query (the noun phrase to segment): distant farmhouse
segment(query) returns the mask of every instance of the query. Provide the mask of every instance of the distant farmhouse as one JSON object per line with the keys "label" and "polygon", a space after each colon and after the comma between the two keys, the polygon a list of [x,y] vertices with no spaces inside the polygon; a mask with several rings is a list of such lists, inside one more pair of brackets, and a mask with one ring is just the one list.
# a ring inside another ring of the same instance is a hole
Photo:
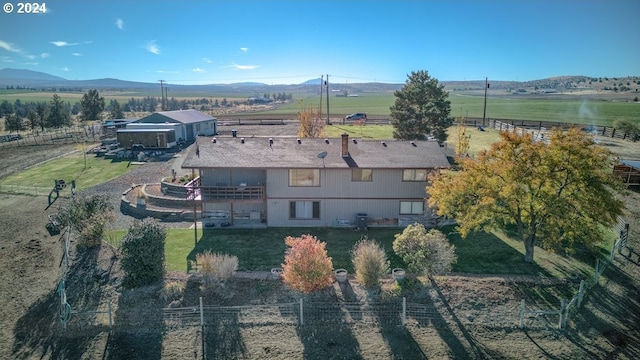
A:
{"label": "distant farmhouse", "polygon": [[428,224],[436,218],[425,205],[427,176],[432,171],[450,166],[442,148],[434,141],[361,141],[344,134],[340,139],[308,139],[248,137],[201,138],[185,157],[182,167],[193,171],[197,177],[191,197],[201,204],[203,217],[219,224],[251,223],[277,227],[355,226],[403,226],[416,221]]}
{"label": "distant farmhouse", "polygon": [[139,144],[147,148],[169,148],[177,146],[178,144],[194,142],[197,136],[211,136],[217,134],[217,120],[211,116],[195,110],[192,109],[188,110],[184,110],[157,112],[146,117],[130,122],[126,123],[126,127],[117,130],[117,139],[122,147],[129,148],[133,145]]}

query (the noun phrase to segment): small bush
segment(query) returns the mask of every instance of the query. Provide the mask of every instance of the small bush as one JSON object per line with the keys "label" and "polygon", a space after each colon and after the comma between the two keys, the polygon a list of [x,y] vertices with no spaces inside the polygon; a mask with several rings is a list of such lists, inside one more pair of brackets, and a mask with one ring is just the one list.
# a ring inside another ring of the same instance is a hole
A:
{"label": "small bush", "polygon": [[71,226],[75,232],[79,233],[78,240],[78,247],[90,248],[101,244],[107,224],[112,223],[115,219],[115,215],[113,211],[113,207],[107,197],[103,195],[96,195],[89,197],[80,197],[75,199],[66,206],[61,208],[58,217],[60,219],[62,226]]}
{"label": "small bush", "polygon": [[285,257],[285,262],[282,266],[283,270],[283,281],[294,289],[305,293],[309,293],[326,287],[333,283],[332,272],[333,267],[331,258],[327,256],[326,248],[326,243],[320,241],[312,235],[307,234],[300,237],[290,237],[285,238],[285,244],[290,247],[286,250]]}
{"label": "small bush", "polygon": [[225,281],[231,278],[237,270],[238,266],[238,257],[225,254],[212,253],[208,250],[204,252],[196,255],[196,259],[199,266],[199,271],[203,274],[204,284],[207,287],[211,286],[219,281]]}
{"label": "small bush", "polygon": [[184,292],[185,286],[182,282],[170,281],[165,283],[161,291],[161,298],[165,303],[169,303],[173,301],[178,300],[182,298]]}
{"label": "small bush", "polygon": [[377,243],[373,240],[368,240],[368,237],[363,237],[360,241],[356,243],[352,251],[352,262],[354,266],[356,280],[366,287],[373,287],[378,285],[379,279],[389,270],[389,263],[384,249]]}
{"label": "small bush", "polygon": [[401,257],[408,267],[410,271],[420,274],[424,274],[430,276],[451,271],[452,264],[457,261],[457,257],[455,253],[455,247],[449,243],[445,235],[436,229],[432,229],[427,232],[425,228],[422,224],[416,223],[408,226],[401,234],[396,234],[393,244],[393,248],[396,254]]}

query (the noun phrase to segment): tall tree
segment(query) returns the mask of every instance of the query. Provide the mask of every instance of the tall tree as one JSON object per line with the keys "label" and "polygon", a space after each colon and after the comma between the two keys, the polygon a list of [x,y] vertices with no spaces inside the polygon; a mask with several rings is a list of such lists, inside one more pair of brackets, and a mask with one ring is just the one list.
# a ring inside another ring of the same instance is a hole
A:
{"label": "tall tree", "polygon": [[54,94],[52,99],[49,104],[49,109],[46,121],[47,126],[57,128],[64,126],[71,126],[71,120],[68,107],[63,102],[59,95]]}
{"label": "tall tree", "polygon": [[444,85],[439,85],[438,80],[429,76],[428,71],[417,71],[411,73],[402,89],[394,93],[396,99],[394,105],[390,107],[391,113],[391,122],[394,128],[393,136],[397,139],[414,139],[423,140],[431,136],[435,137],[441,145],[447,140],[446,128],[452,125],[453,121],[450,117],[450,103],[447,99],[449,93],[444,90]]}
{"label": "tall tree", "polygon": [[101,114],[104,110],[105,106],[105,102],[104,98],[99,95],[98,91],[94,89],[95,90],[90,90],[84,94],[80,103],[81,118],[83,121],[96,120],[100,120]]}
{"label": "tall tree", "polygon": [[38,116],[39,125],[40,125],[42,131],[44,131],[45,121],[45,115],[47,110],[46,103],[38,103],[36,107],[36,112]]}
{"label": "tall tree", "polygon": [[16,131],[20,131],[25,129],[22,117],[16,113],[8,114],[5,118],[5,130],[10,131],[8,132]]}
{"label": "tall tree", "polygon": [[590,247],[602,240],[599,226],[611,226],[624,209],[623,202],[613,195],[622,190],[622,183],[612,175],[613,161],[612,153],[595,143],[591,136],[574,127],[565,133],[560,129],[553,130],[549,143],[536,142],[530,134],[521,135],[505,132],[501,133],[501,141],[493,144],[490,150],[481,152],[476,160],[469,158],[458,158],[460,170],[441,173],[432,177],[432,186],[428,188],[430,206],[437,207],[437,214],[457,219],[460,233],[465,238],[471,231],[497,229],[515,229],[524,244],[526,262],[532,262],[534,257],[534,246],[538,244],[547,249],[571,251],[578,242]]}
{"label": "tall tree", "polygon": [[31,108],[27,114],[27,118],[29,121],[28,125],[31,130],[35,130],[39,125],[39,119],[38,115],[35,110],[32,109]]}
{"label": "tall tree", "polygon": [[112,119],[122,119],[124,118],[124,114],[123,110],[118,101],[114,99],[110,101],[110,107],[109,118]]}
{"label": "tall tree", "polygon": [[0,102],[0,117],[5,117],[10,114],[14,113],[14,111],[13,104],[7,101],[8,100],[3,100],[1,104]]}

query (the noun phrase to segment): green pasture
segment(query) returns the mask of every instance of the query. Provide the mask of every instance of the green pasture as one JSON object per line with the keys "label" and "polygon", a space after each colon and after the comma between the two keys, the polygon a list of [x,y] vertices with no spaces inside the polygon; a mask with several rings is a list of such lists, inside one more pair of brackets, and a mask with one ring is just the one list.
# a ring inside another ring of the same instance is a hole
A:
{"label": "green pasture", "polygon": [[[489,95],[487,99],[486,118],[574,123],[592,125],[611,126],[615,119],[637,121],[640,117],[640,103],[617,101],[594,100],[583,97],[569,95],[561,99],[555,98],[551,99],[543,96],[535,97],[523,95],[497,96]],[[323,96],[321,104],[320,95],[309,95],[299,92],[294,94],[295,101],[272,110],[252,114],[257,115],[277,114],[282,115],[293,115],[311,106],[317,109],[320,107],[324,117],[327,112],[327,99],[329,103],[329,114],[333,120],[355,112],[366,112],[370,117],[385,118],[390,116],[390,108],[395,102],[394,92],[363,93],[356,97],[347,97]],[[484,97],[456,92],[450,92],[448,98],[451,103],[451,116],[482,118],[484,109]],[[177,99],[197,99],[206,98],[211,100],[227,98],[228,101],[245,100],[251,96],[260,96],[264,94],[229,92],[216,93],[194,90],[192,91],[177,91],[168,95]],[[35,92],[1,89],[0,94],[2,100],[13,102],[18,98],[23,102],[36,102],[51,101],[54,92]],[[104,91],[100,92],[107,102],[113,98],[123,103],[132,98],[159,97],[159,90],[134,90],[125,91]],[[81,100],[84,93],[78,92],[55,92],[66,102],[74,103]]]}
{"label": "green pasture", "polygon": [[[332,258],[334,268],[345,268],[350,272],[354,272],[350,252],[355,244],[364,235],[377,241],[386,251],[391,267],[406,267],[401,259],[394,254],[392,246],[394,235],[401,232],[402,228],[373,228],[364,234],[351,229],[337,228],[267,228],[265,229],[206,229],[197,231],[197,244],[195,244],[193,229],[169,229],[165,245],[166,268],[170,271],[187,271],[187,261],[195,260],[196,254],[206,251],[236,255],[239,260],[239,270],[254,271],[268,271],[274,267],[280,267],[284,260],[285,245],[283,240],[287,236],[299,236],[303,234],[310,234],[325,242],[328,255]],[[501,233],[474,233],[463,240],[452,225],[441,229],[456,248],[458,263],[454,265],[453,271],[460,273],[534,275],[550,277],[564,277],[578,275],[590,277],[596,258],[605,259],[608,255],[613,239],[609,237],[595,252],[580,250],[573,256],[565,256],[548,252],[540,248],[535,249],[535,262],[531,264],[524,263],[524,247],[522,243]],[[121,238],[126,234],[125,229],[110,232],[107,236],[107,241],[118,248]]]}
{"label": "green pasture", "polygon": [[96,157],[93,155],[88,154],[84,156],[81,150],[72,154],[45,162],[36,166],[7,177],[0,180],[0,184],[7,185],[32,186],[37,187],[51,187],[55,179],[63,179],[68,182],[72,180],[76,180],[76,187],[80,190],[99,184],[103,183],[118,177],[130,170],[132,165],[127,161],[114,161]]}

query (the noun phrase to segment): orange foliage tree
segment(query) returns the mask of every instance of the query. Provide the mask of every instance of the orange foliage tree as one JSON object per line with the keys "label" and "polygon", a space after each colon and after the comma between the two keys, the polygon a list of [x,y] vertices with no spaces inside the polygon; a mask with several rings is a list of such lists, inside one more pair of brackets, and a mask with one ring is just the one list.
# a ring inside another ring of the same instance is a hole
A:
{"label": "orange foliage tree", "polygon": [[285,261],[282,265],[283,271],[283,281],[294,289],[305,293],[309,293],[327,287],[333,282],[332,273],[333,266],[331,258],[327,256],[326,248],[326,243],[320,241],[315,237],[309,234],[305,234],[298,237],[293,237],[289,236],[285,238],[285,244],[289,247],[285,253]]}

